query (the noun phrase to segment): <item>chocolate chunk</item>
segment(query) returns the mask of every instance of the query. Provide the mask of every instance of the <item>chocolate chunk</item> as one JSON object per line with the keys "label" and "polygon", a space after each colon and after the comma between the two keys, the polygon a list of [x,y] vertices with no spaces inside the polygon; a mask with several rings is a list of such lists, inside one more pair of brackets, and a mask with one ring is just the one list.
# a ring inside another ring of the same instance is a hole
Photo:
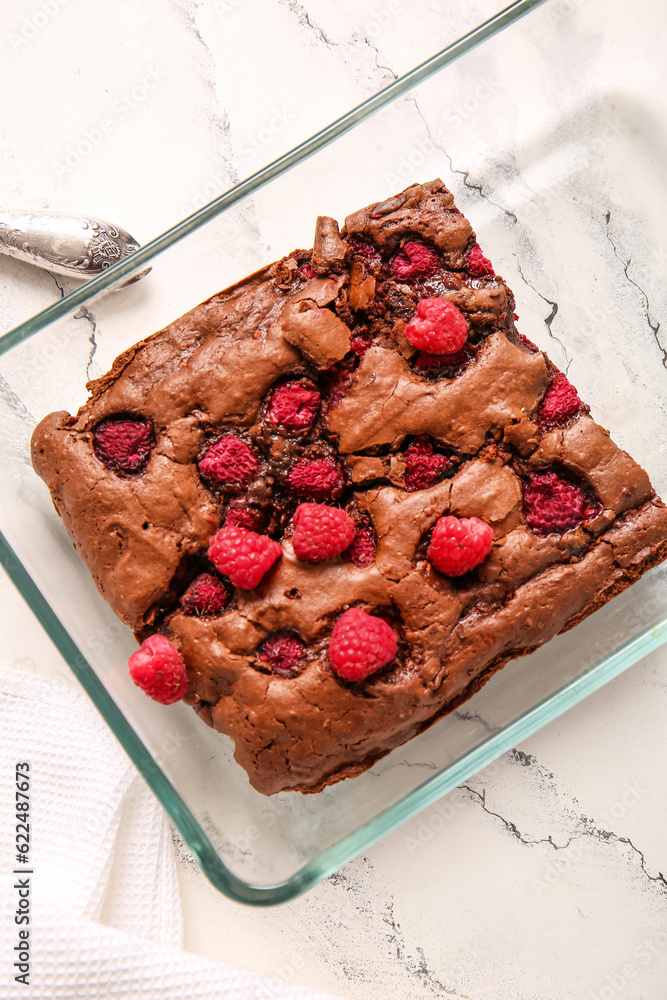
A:
{"label": "chocolate chunk", "polygon": [[321,216],[317,219],[312,258],[312,269],[315,275],[325,276],[334,273],[340,273],[344,268],[346,252],[346,246],[339,234],[338,222],[334,219],[326,216]]}

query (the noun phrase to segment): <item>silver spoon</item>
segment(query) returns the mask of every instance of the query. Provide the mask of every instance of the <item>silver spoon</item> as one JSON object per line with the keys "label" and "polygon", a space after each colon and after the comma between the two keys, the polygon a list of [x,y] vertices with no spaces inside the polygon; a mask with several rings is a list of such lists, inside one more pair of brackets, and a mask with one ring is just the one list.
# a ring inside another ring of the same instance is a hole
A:
{"label": "silver spoon", "polygon": [[[90,216],[26,211],[0,212],[0,252],[56,273],[85,280],[97,276],[119,261],[133,254],[141,246],[128,232],[104,220]],[[124,287],[138,280],[150,271],[149,267],[123,281],[118,287]]]}

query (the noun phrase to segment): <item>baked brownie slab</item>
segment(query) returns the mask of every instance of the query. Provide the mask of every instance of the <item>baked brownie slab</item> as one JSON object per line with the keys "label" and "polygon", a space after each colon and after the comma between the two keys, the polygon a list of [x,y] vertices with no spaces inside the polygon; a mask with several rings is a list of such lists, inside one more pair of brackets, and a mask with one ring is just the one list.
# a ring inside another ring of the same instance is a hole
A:
{"label": "baked brownie slab", "polygon": [[90,398],[75,417],[61,411],[44,418],[33,435],[33,463],[103,595],[144,644],[129,664],[134,680],[160,701],[184,697],[206,722],[234,739],[236,757],[260,792],[311,791],[362,770],[467,698],[499,667],[582,620],[667,555],[667,512],[642,469],[597,425],[565,376],[515,328],[513,294],[481,252],[471,227],[438,179],[350,215],[341,232],[333,218],[318,218],[313,251],[298,251],[217,295],[119,357],[107,375],[89,385]]}

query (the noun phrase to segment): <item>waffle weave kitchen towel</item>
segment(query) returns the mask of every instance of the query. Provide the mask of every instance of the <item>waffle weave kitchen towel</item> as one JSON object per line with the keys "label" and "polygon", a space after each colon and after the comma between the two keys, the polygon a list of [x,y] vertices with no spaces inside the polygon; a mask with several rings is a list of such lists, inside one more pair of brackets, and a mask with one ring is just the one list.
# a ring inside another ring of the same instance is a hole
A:
{"label": "waffle weave kitchen towel", "polygon": [[[334,998],[182,951],[182,916],[171,833],[165,813],[86,697],[66,685],[0,666],[0,996],[5,1000],[28,997],[49,1000],[72,1000],[115,997],[168,1000],[211,998],[218,1000],[288,1000],[330,1000]],[[16,808],[16,764],[29,764],[29,845]],[[19,935],[28,928],[29,938]]]}

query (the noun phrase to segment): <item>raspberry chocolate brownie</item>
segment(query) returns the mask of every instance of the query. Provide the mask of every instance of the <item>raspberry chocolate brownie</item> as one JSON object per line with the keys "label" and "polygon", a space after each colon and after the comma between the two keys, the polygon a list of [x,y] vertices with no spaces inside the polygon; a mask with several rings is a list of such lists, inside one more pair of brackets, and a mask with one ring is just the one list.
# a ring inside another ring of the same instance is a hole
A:
{"label": "raspberry chocolate brownie", "polygon": [[313,251],[299,251],[234,285],[120,356],[106,376],[89,384],[90,398],[75,417],[61,411],[44,418],[33,435],[33,462],[105,599],[142,642],[129,664],[131,676],[150,696],[167,704],[182,698],[211,726],[234,739],[236,757],[258,791],[314,790],[361,771],[465,700],[510,658],[525,654],[589,615],[667,555],[667,512],[642,469],[598,426],[564,374],[515,328],[513,295],[479,248],[474,232],[439,179],[349,215],[341,232],[333,218],[318,218]]}

